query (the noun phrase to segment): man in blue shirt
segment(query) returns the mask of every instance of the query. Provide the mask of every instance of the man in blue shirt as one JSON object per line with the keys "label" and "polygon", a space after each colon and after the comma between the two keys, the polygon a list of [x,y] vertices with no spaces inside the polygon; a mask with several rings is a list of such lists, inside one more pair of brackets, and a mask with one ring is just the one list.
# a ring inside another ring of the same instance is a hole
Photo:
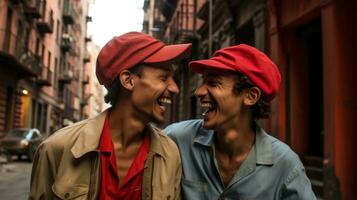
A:
{"label": "man in blue shirt", "polygon": [[255,123],[257,119],[269,117],[269,103],[275,96],[280,86],[281,76],[277,67],[265,54],[250,46],[244,44],[225,48],[215,52],[211,59],[194,61],[190,63],[190,68],[195,72],[202,74],[203,82],[194,92],[198,98],[203,109],[204,120],[191,120],[172,124],[164,129],[177,144],[179,148],[183,165],[182,194],[185,199],[197,200],[201,199],[208,200],[226,199],[255,200],[291,199],[312,200],[317,199],[311,189],[311,184],[305,173],[304,167],[299,158],[288,146],[277,139],[269,135]]}

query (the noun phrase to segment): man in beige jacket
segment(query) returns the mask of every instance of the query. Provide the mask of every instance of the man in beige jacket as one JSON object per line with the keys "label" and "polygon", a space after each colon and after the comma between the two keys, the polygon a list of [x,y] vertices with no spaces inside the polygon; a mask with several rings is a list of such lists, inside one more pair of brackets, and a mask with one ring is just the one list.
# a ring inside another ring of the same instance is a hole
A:
{"label": "man in beige jacket", "polygon": [[98,55],[96,72],[99,82],[109,90],[105,100],[113,106],[96,117],[83,121],[62,129],[56,132],[40,145],[34,159],[31,180],[30,199],[134,199],[180,199],[181,162],[177,147],[168,137],[162,134],[160,130],[149,124],[150,122],[159,123],[164,122],[164,112],[171,103],[173,94],[178,93],[178,88],[173,79],[173,70],[170,63],[175,60],[184,58],[190,52],[191,44],[167,45],[145,34],[137,32],[131,32],[111,39],[103,48]]}

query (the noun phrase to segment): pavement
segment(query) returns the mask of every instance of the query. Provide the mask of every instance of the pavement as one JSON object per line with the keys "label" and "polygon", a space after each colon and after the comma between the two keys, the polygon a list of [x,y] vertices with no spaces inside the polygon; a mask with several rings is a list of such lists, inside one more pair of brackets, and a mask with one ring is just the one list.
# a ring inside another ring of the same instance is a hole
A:
{"label": "pavement", "polygon": [[28,198],[28,196],[30,185],[30,180],[32,164],[24,156],[21,160],[15,159],[8,163],[6,157],[0,155],[0,200],[23,200]]}

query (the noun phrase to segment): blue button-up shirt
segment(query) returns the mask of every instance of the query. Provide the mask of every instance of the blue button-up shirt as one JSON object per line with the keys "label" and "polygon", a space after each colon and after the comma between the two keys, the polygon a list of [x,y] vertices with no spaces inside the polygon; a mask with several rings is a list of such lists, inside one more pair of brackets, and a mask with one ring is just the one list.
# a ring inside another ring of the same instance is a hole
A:
{"label": "blue button-up shirt", "polygon": [[172,124],[164,130],[177,144],[179,148],[183,167],[182,194],[183,198],[189,200],[215,200],[219,199],[234,200],[238,199],[243,200],[276,200],[280,199],[299,200],[315,200],[316,198],[312,191],[311,184],[305,173],[304,167],[299,158],[288,146],[277,139],[265,133],[263,129],[257,127],[255,144],[242,164],[228,185],[226,186],[222,183],[214,154],[214,145],[213,141],[214,131],[204,129],[202,120],[191,120]]}

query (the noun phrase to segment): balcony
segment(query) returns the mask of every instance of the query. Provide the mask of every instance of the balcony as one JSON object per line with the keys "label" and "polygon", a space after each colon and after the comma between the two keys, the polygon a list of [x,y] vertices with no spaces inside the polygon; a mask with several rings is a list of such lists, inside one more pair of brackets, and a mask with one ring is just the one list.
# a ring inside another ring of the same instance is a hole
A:
{"label": "balcony", "polygon": [[48,67],[44,67],[42,68],[42,72],[41,76],[38,77],[36,81],[37,85],[42,86],[40,87],[45,86],[51,86],[52,84],[52,72]]}
{"label": "balcony", "polygon": [[0,66],[5,68],[9,71],[13,72],[16,76],[20,78],[35,77],[40,74],[40,67],[35,58],[34,54],[28,49],[24,38],[22,33],[13,33],[9,30],[5,29],[0,29]]}
{"label": "balcony", "polygon": [[88,75],[85,75],[82,81],[83,86],[84,85],[89,84],[89,81],[90,79]]}
{"label": "balcony", "polygon": [[42,5],[41,0],[24,0],[24,12],[25,14],[29,19],[34,18],[40,18],[41,16],[41,11]]}
{"label": "balcony", "polygon": [[89,58],[91,58],[89,52],[86,50],[84,54],[83,61],[84,64],[90,62],[91,59]]}
{"label": "balcony", "polygon": [[67,0],[64,1],[63,10],[63,19],[64,23],[69,24],[74,24],[76,18],[76,14],[72,4],[71,1]]}
{"label": "balcony", "polygon": [[90,16],[86,16],[86,22],[92,22],[92,17]]}
{"label": "balcony", "polygon": [[90,36],[86,36],[85,39],[86,44],[87,42],[91,42],[92,41],[92,37]]}
{"label": "balcony", "polygon": [[43,17],[41,18],[37,21],[37,27],[38,31],[42,34],[51,33],[53,33],[54,20],[53,17],[53,11],[51,10],[49,11],[44,13]]}
{"label": "balcony", "polygon": [[65,52],[72,50],[74,50],[73,40],[72,36],[67,33],[63,33],[62,36],[61,45],[61,49]]}
{"label": "balcony", "polygon": [[71,83],[72,79],[73,79],[73,75],[72,71],[67,70],[67,71],[62,72],[58,77],[58,81],[63,84],[67,84]]}

